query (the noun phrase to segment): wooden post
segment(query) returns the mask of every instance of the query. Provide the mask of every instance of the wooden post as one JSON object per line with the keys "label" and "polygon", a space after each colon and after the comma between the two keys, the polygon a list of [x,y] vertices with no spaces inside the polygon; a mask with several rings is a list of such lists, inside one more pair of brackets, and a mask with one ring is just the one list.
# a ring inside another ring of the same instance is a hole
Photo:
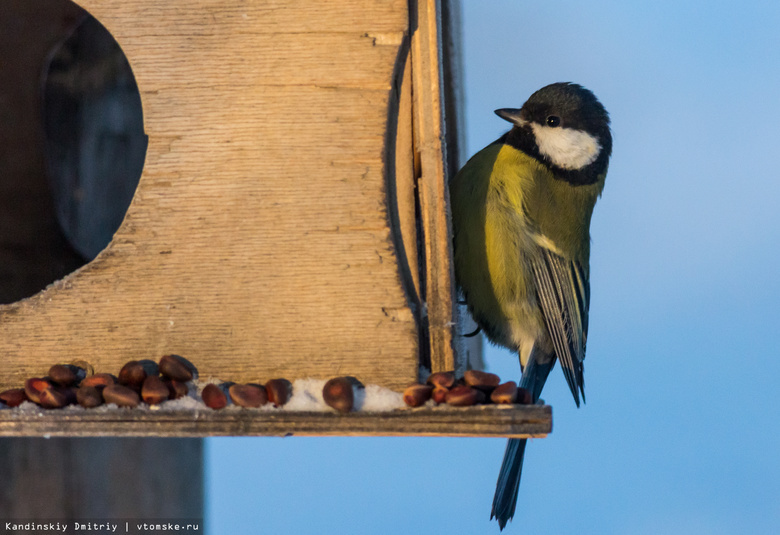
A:
{"label": "wooden post", "polygon": [[439,44],[442,30],[440,0],[418,0],[412,2],[411,19],[413,69],[412,76],[413,81],[414,131],[415,146],[419,156],[419,174],[418,189],[421,225],[424,233],[424,248],[422,262],[425,272],[424,296],[427,307],[426,313],[429,335],[431,367],[433,371],[453,370],[457,367],[454,349],[455,318],[454,283],[449,239],[451,232],[448,215],[449,197],[447,182],[448,176],[445,140],[445,127],[442,104],[444,99],[442,58]]}
{"label": "wooden post", "polygon": [[174,519],[203,521],[203,476],[202,471],[203,444],[201,439],[100,438],[1,438],[0,443],[0,517],[3,523],[17,520],[74,521],[120,519],[133,520]]}

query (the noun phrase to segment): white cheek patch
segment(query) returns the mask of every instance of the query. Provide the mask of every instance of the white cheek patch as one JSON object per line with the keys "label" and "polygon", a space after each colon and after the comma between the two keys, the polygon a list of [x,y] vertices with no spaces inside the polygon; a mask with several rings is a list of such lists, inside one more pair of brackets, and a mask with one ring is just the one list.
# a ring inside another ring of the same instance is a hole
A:
{"label": "white cheek patch", "polygon": [[551,127],[530,123],[540,152],[558,167],[568,170],[580,169],[592,163],[597,159],[602,147],[596,138],[586,132],[569,128]]}

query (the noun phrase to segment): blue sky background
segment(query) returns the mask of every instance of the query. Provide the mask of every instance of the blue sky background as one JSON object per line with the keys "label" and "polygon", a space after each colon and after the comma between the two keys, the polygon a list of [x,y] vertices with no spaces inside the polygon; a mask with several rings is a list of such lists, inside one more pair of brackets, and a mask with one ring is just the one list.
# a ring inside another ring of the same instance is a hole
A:
{"label": "blue sky background", "polygon": [[[576,81],[593,90],[611,113],[615,146],[604,195],[597,206],[592,223],[592,299],[586,378],[587,405],[577,410],[557,367],[542,396],[554,409],[554,433],[529,445],[516,518],[506,533],[561,534],[774,534],[780,532],[780,310],[780,2],[623,2],[539,2],[462,0],[467,157],[499,136],[508,126],[492,113],[499,107],[519,107],[536,88],[557,81]],[[210,533],[364,533],[498,533],[497,525],[487,521],[504,439],[248,438],[207,440],[207,519]],[[492,347],[486,352],[489,369],[508,379],[520,376],[516,356]]]}

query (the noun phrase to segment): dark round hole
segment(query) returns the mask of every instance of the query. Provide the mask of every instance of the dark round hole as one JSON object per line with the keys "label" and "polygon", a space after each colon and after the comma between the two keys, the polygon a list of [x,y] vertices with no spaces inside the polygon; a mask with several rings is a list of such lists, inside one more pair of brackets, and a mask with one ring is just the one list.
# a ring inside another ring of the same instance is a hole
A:
{"label": "dark round hole", "polygon": [[8,303],[30,296],[95,258],[109,244],[128,209],[142,172],[147,146],[139,91],[127,59],[116,41],[96,19],[68,0],[4,0],[4,15],[0,19],[0,57],[5,58],[0,73],[0,251],[0,303]]}

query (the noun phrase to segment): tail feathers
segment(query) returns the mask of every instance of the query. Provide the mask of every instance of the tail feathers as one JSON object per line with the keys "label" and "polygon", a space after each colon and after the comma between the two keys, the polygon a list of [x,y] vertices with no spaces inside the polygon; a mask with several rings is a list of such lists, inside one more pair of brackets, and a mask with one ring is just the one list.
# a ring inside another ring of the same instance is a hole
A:
{"label": "tail feathers", "polygon": [[[509,439],[498,478],[491,514],[491,519],[496,518],[502,531],[506,523],[514,517],[521,476],[524,456],[527,439]],[[538,364],[533,352],[524,371],[520,382],[520,386],[530,391],[534,402],[538,401],[543,387],[549,374],[555,363],[555,358],[550,358],[546,364]]]}
{"label": "tail feathers", "polygon": [[527,439],[509,439],[499,475],[491,513],[491,520],[496,517],[501,531],[506,526],[507,522],[513,518],[515,512],[524,455]]}

